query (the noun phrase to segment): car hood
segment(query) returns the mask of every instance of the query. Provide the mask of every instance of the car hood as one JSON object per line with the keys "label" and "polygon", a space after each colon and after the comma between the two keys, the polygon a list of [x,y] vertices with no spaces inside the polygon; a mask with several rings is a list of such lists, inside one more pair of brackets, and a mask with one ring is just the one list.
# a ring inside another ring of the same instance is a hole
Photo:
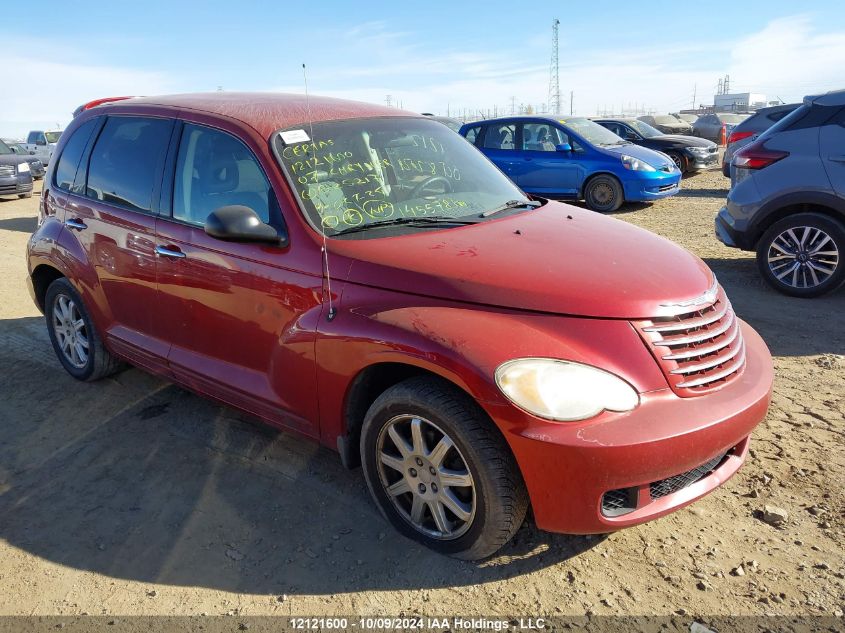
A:
{"label": "car hood", "polygon": [[656,137],[653,137],[648,140],[668,142],[677,147],[712,147],[716,144],[709,140],[692,136],[677,134],[667,134]]}
{"label": "car hood", "polygon": [[0,157],[0,165],[16,165],[24,162],[28,162],[27,156],[18,154],[2,154]]}
{"label": "car hood", "polygon": [[631,143],[623,145],[609,146],[602,146],[601,149],[609,153],[619,155],[628,155],[643,161],[656,168],[664,166],[668,166],[674,169],[674,163],[666,157],[649,148]]}
{"label": "car hood", "polygon": [[543,207],[467,226],[444,229],[420,229],[395,237],[329,240],[329,262],[335,279],[416,295],[507,308],[580,316],[633,319],[654,317],[672,310],[666,306],[687,302],[703,295],[713,284],[713,275],[704,262],[670,241],[622,221],[563,203],[547,202]]}

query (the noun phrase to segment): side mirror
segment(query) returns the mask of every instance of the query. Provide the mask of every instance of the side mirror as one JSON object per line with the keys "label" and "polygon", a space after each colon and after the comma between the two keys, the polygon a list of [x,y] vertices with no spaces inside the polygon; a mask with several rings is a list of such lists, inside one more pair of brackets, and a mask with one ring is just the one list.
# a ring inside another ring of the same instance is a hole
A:
{"label": "side mirror", "polygon": [[568,143],[564,143],[556,145],[556,150],[560,152],[571,152],[573,151],[572,146]]}
{"label": "side mirror", "polygon": [[46,146],[47,144],[46,140],[44,139],[37,139],[35,144],[39,146]]}
{"label": "side mirror", "polygon": [[284,233],[280,234],[276,229],[263,222],[254,210],[242,205],[229,205],[215,210],[207,217],[204,228],[205,232],[210,236],[225,241],[265,243],[286,246],[288,242],[288,236]]}
{"label": "side mirror", "polygon": [[625,140],[634,141],[639,140],[639,136],[636,134],[632,132],[627,132],[625,136]]}

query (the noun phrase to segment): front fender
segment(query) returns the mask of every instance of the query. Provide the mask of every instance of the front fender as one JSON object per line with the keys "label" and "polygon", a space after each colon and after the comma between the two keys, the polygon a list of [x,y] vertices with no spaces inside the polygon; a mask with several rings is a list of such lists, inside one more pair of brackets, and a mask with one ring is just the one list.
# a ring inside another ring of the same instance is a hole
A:
{"label": "front fender", "polygon": [[319,324],[316,348],[322,441],[333,447],[337,437],[346,434],[344,410],[347,395],[355,377],[370,366],[380,363],[401,363],[423,369],[448,380],[469,394],[490,414],[506,435],[512,423],[492,414],[503,405],[509,405],[495,384],[494,372],[501,363],[518,357],[547,357],[565,359],[601,367],[626,379],[641,393],[667,388],[665,378],[631,325],[623,320],[584,318],[525,312],[470,304],[455,303],[346,283],[335,319]]}

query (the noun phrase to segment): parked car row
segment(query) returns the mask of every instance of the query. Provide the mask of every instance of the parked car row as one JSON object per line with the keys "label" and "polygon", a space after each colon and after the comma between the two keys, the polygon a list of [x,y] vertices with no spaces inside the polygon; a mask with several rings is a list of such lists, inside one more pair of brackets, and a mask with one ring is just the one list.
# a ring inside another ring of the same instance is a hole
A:
{"label": "parked car row", "polygon": [[571,533],[605,533],[661,517],[708,494],[736,473],[748,455],[751,431],[766,416],[773,376],[770,354],[758,334],[738,317],[705,262],[669,241],[615,218],[546,199],[544,195],[586,196],[592,206],[608,210],[626,199],[655,199],[676,191],[682,174],[669,156],[622,139],[594,121],[577,117],[510,117],[464,125],[460,131],[478,150],[435,120],[394,109],[333,99],[292,95],[226,93],[126,99],[81,111],[62,136],[45,180],[38,223],[27,250],[30,289],[61,365],[77,380],[97,380],[133,364],[335,449],[349,468],[360,464],[374,502],[397,531],[442,553],[470,560],[492,555],[516,533],[529,510],[542,530]]}
{"label": "parked car row", "polygon": [[527,193],[553,198],[583,199],[591,210],[602,212],[614,212],[625,202],[657,200],[678,193],[682,173],[668,155],[635,144],[618,136],[610,130],[587,118],[524,115],[475,122],[463,125],[459,133],[478,148],[516,184]]}

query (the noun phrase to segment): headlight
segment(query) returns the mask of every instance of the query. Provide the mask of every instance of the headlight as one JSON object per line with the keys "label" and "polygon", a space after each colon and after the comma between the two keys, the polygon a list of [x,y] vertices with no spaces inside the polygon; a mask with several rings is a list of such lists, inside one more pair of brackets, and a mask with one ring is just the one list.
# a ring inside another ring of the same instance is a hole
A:
{"label": "headlight", "polygon": [[30,168],[28,162],[23,162],[17,165],[18,174],[19,173],[28,173],[30,172]]}
{"label": "headlight", "polygon": [[537,358],[527,358],[508,361],[499,366],[495,373],[496,383],[507,398],[517,406],[539,417],[559,421],[574,421],[590,418],[605,410],[621,412],[633,410],[639,403],[639,395],[628,383],[613,374],[590,366],[563,360]]}
{"label": "headlight", "polygon": [[626,155],[622,155],[621,159],[624,167],[629,170],[650,172],[655,170],[655,168],[649,164],[636,158]]}

